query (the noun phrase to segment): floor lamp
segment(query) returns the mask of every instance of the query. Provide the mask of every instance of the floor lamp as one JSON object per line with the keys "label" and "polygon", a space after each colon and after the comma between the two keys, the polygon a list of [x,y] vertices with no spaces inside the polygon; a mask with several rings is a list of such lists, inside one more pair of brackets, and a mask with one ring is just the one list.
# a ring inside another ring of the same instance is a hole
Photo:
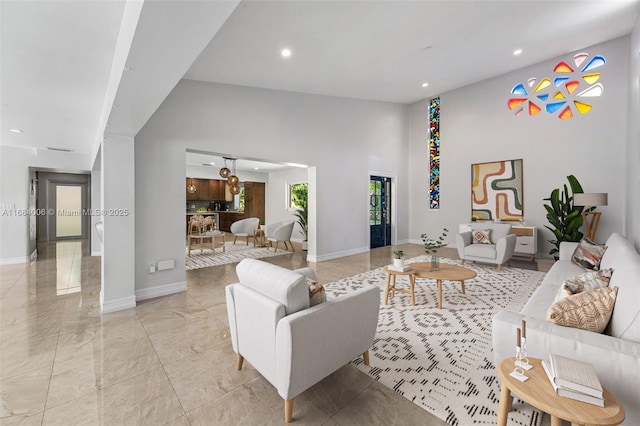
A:
{"label": "floor lamp", "polygon": [[[607,206],[608,202],[608,193],[576,193],[574,195],[573,202],[575,206],[583,206],[589,208],[599,206]],[[601,212],[591,211],[584,211],[582,215],[587,232],[587,238],[592,241],[595,241],[595,237],[601,216]]]}

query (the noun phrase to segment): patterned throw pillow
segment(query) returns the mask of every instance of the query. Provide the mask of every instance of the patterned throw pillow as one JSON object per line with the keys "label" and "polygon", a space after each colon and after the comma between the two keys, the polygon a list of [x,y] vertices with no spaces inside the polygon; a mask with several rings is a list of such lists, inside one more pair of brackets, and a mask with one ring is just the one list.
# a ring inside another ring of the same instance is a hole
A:
{"label": "patterned throw pillow", "polygon": [[475,244],[492,244],[490,240],[490,237],[491,229],[486,229],[482,230],[472,230],[472,243]]}
{"label": "patterned throw pillow", "polygon": [[317,282],[307,278],[307,282],[309,289],[310,307],[327,301],[326,297],[326,293],[322,285],[318,284]]}
{"label": "patterned throw pillow", "polygon": [[565,297],[591,290],[608,286],[614,269],[612,267],[607,269],[587,272],[566,280],[561,287],[556,295],[555,302]]}
{"label": "patterned throw pillow", "polygon": [[583,238],[573,253],[571,261],[575,264],[579,265],[587,269],[595,270],[599,269],[601,259],[608,246],[595,243],[587,238]]}
{"label": "patterned throw pillow", "polygon": [[564,326],[578,328],[599,333],[603,332],[608,324],[614,308],[618,287],[604,287],[577,294],[563,299],[551,305],[547,312],[547,319],[552,322]]}

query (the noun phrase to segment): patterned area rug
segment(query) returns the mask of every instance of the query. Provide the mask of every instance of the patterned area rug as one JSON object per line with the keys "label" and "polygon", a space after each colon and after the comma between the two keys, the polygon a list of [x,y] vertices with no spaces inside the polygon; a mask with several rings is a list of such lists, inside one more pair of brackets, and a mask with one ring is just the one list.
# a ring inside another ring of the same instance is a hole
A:
{"label": "patterned area rug", "polygon": [[[453,425],[496,425],[500,391],[492,353],[491,330],[491,317],[502,308],[518,312],[541,282],[545,272],[506,267],[499,273],[494,265],[464,264],[478,273],[476,279],[465,281],[466,295],[461,294],[459,282],[443,281],[443,310],[437,309],[437,294],[435,280],[416,279],[415,293],[416,307],[410,304],[410,295],[399,293],[384,306],[384,291],[387,276],[381,268],[325,285],[328,298],[336,297],[371,284],[381,289],[381,306],[376,336],[371,351],[371,367],[364,366],[361,357],[352,362],[357,368],[438,417]],[[512,411],[509,415],[509,425],[539,425],[542,417],[540,413],[514,397]],[[396,286],[408,288],[407,278],[398,276]],[[426,255],[409,260],[407,263],[428,261]],[[440,259],[445,263],[460,264],[448,259]]]}
{"label": "patterned area rug", "polygon": [[211,249],[203,249],[201,253],[200,248],[191,250],[191,256],[187,256],[185,248],[186,270],[190,270],[239,262],[246,258],[260,258],[278,256],[293,253],[279,247],[277,253],[272,248],[262,247],[254,247],[251,243],[247,246],[244,242],[239,242],[234,245],[233,242],[226,242],[224,253],[222,247],[216,247],[214,255]]}

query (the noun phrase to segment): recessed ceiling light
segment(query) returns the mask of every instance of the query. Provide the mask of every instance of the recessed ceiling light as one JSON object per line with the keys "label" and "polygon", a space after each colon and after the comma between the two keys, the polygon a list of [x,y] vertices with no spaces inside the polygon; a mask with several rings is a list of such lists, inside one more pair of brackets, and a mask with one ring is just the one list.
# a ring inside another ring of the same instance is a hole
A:
{"label": "recessed ceiling light", "polygon": [[281,54],[283,57],[290,57],[292,55],[292,51],[290,49],[286,48],[284,49],[282,49]]}
{"label": "recessed ceiling light", "polygon": [[23,133],[23,130],[19,129],[11,128],[13,129],[10,129],[11,132],[16,133]]}
{"label": "recessed ceiling light", "polygon": [[254,167],[254,170],[259,170],[259,168],[258,167]]}
{"label": "recessed ceiling light", "polygon": [[429,83],[425,82],[426,83],[422,83],[422,86],[423,88],[428,87]]}
{"label": "recessed ceiling light", "polygon": [[512,53],[515,55],[520,55],[522,53],[522,49],[517,49]]}

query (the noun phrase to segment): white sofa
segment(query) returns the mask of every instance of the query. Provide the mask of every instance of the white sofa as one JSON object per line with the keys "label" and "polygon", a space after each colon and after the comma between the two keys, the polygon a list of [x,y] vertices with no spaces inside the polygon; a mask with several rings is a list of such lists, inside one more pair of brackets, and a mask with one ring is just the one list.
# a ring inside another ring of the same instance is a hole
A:
{"label": "white sofa", "polygon": [[316,280],[315,272],[309,267],[293,271],[255,259],[245,259],[239,263],[236,270],[240,282],[226,286],[226,299],[232,344],[237,357],[237,368],[241,369],[244,358],[271,383],[285,401],[285,422],[291,422],[293,407],[293,399],[301,393],[355,358],[362,355],[367,365],[369,361],[368,350],[372,345],[377,325],[380,300],[379,288],[373,286],[355,291],[344,296],[310,307],[308,286],[306,277]]}
{"label": "white sofa", "polygon": [[602,258],[600,269],[615,268],[609,286],[618,288],[615,306],[609,325],[603,334],[558,325],[546,320],[547,309],[553,303],[559,288],[566,279],[585,272],[583,268],[570,262],[577,243],[561,243],[559,257],[545,277],[541,285],[533,294],[520,312],[501,311],[494,316],[492,324],[492,334],[495,365],[501,360],[515,355],[515,331],[525,319],[527,328],[527,352],[530,357],[546,359],[551,352],[563,355],[593,364],[603,385],[623,403],[626,413],[625,425],[640,425],[640,257],[630,242],[619,234],[613,233],[605,243],[608,247]]}

